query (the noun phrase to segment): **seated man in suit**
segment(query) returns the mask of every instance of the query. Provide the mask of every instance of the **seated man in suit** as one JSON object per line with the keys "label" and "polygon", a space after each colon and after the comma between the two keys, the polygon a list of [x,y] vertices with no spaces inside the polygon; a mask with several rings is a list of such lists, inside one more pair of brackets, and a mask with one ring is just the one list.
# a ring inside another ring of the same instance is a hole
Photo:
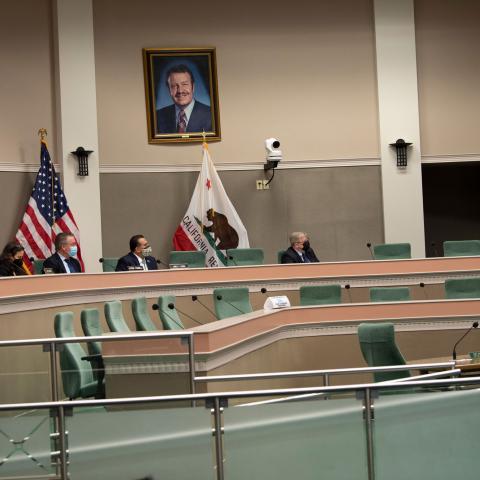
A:
{"label": "seated man in suit", "polygon": [[307,234],[303,232],[293,232],[290,236],[290,242],[291,246],[284,252],[281,258],[281,264],[292,263],[304,263],[319,262],[319,261],[310,245]]}
{"label": "seated man in suit", "polygon": [[119,259],[116,267],[116,271],[147,270],[157,270],[158,268],[156,259],[152,256],[151,257],[152,250],[146,238],[143,235],[139,234],[133,236],[130,240],[130,253],[124,256]]}
{"label": "seated man in suit", "polygon": [[55,245],[56,253],[51,256],[44,261],[43,266],[42,273],[49,273],[51,272],[56,274],[65,273],[81,273],[82,271],[80,263],[75,257],[78,252],[78,247],[74,235],[69,232],[62,232],[57,235],[55,239]]}
{"label": "seated man in suit", "polygon": [[167,73],[167,84],[173,104],[157,110],[157,133],[170,133],[207,132],[212,130],[211,108],[195,99],[194,96],[195,86],[193,72],[185,65],[178,65],[169,69]]}

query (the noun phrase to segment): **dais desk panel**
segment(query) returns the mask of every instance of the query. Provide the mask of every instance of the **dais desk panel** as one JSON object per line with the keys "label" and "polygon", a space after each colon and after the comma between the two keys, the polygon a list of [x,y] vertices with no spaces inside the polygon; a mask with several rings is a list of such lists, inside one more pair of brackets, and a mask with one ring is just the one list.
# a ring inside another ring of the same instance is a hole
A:
{"label": "dais desk panel", "polygon": [[113,298],[128,299],[141,295],[151,298],[169,294],[175,295],[208,294],[216,287],[247,286],[253,291],[259,291],[263,286],[272,292],[282,290],[296,290],[302,285],[315,285],[325,283],[335,283],[348,284],[353,287],[364,287],[384,285],[413,285],[422,282],[429,284],[442,282],[447,278],[467,276],[480,276],[480,257],[452,257],[448,258],[418,259],[379,261],[339,262],[310,264],[271,265],[204,269],[182,269],[141,272],[101,273],[74,275],[49,275],[7,278],[0,278],[0,313],[24,311],[60,306],[107,301]]}

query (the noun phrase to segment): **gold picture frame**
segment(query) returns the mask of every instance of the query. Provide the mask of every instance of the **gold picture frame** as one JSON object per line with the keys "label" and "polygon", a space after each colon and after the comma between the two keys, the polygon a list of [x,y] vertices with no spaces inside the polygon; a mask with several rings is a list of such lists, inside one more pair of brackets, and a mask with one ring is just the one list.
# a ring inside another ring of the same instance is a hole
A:
{"label": "gold picture frame", "polygon": [[212,47],[200,48],[143,48],[144,75],[148,134],[148,143],[152,144],[171,143],[198,142],[203,141],[204,136],[209,141],[219,141],[221,138],[216,61],[216,50]]}

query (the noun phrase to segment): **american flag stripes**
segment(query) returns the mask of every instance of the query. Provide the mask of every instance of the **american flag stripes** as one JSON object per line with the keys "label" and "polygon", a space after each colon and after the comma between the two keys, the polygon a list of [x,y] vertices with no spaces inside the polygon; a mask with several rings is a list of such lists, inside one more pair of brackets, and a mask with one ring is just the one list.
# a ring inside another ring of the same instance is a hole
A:
{"label": "american flag stripes", "polygon": [[59,178],[56,173],[47,148],[46,142],[42,139],[41,148],[40,168],[36,178],[35,184],[20,226],[16,235],[16,239],[25,249],[25,256],[24,261],[28,268],[33,271],[30,257],[37,259],[44,259],[50,256],[55,252],[54,241],[57,234],[61,232],[70,232],[75,236],[78,246],[78,253],[77,257],[84,271],[84,266],[81,255],[79,231],[73,216],[68,206],[67,200],[63,192]]}

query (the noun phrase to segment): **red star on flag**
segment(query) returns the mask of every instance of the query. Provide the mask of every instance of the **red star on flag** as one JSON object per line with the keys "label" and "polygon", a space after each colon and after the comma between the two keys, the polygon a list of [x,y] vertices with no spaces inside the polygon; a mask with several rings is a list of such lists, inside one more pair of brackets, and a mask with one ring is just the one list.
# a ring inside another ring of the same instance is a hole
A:
{"label": "red star on flag", "polygon": [[207,179],[206,184],[207,189],[209,190],[211,187],[211,183],[210,179]]}

